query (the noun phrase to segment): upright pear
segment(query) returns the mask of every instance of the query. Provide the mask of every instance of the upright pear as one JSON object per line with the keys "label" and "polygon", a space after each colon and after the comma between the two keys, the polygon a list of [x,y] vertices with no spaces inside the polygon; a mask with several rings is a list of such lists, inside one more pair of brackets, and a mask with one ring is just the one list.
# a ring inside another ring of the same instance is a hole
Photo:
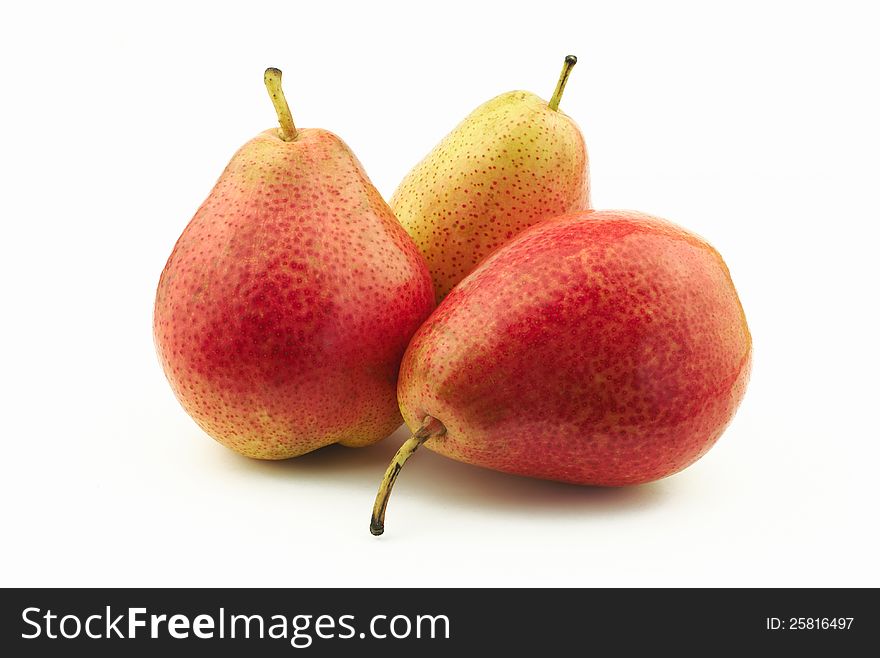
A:
{"label": "upright pear", "polygon": [[452,291],[412,339],[401,366],[398,401],[414,436],[402,446],[387,472],[374,507],[370,531],[381,535],[388,494],[403,463],[421,445],[453,459],[508,473],[585,485],[616,486],[644,483],[676,473],[707,453],[730,422],[745,392],[751,364],[751,335],[729,272],[719,253],[701,238],[659,218],[624,210],[575,213],[534,226],[494,253]]}
{"label": "upright pear", "polygon": [[365,446],[384,438],[402,422],[396,401],[396,383],[400,361],[410,337],[432,309],[434,296],[425,261],[370,181],[356,157],[339,137],[323,129],[296,129],[281,89],[281,71],[269,68],[264,76],[282,127],[260,133],[235,154],[208,197],[180,236],[160,277],[154,309],[154,337],[161,363],[173,390],[183,407],[212,438],[243,455],[274,460],[296,456],[335,442],[350,446]]}
{"label": "upright pear", "polygon": [[578,59],[568,55],[554,93],[548,102],[527,91],[511,91],[486,102],[471,113],[407,174],[390,200],[390,205],[427,260],[438,302],[487,255],[527,227],[544,219],[591,207],[588,156],[583,137],[576,123],[558,108],[569,74]]}

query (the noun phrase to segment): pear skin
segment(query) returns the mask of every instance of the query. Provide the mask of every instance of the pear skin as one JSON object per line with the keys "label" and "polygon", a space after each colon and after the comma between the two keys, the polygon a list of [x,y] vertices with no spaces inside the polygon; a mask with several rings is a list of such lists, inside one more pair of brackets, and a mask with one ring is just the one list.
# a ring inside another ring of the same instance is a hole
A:
{"label": "pear skin", "polygon": [[726,265],[717,251],[701,238],[659,218],[628,210],[573,213],[532,227],[490,256],[454,289],[413,337],[402,363],[398,394],[405,421],[416,433],[399,451],[381,486],[371,521],[372,534],[382,534],[387,497],[403,462],[421,445],[455,460],[503,472],[582,485],[619,486],[645,483],[674,474],[696,461],[716,443],[741,403],[749,377],[753,345],[744,313]]}
{"label": "pear skin", "polygon": [[178,240],[160,278],[154,308],[154,339],[162,366],[178,400],[200,427],[220,443],[246,456],[267,459],[290,458],[332,443],[361,447],[381,440],[402,422],[395,398],[398,368],[408,340],[433,308],[433,291],[425,261],[368,178],[357,158],[339,137],[323,129],[296,129],[280,88],[280,72],[270,68],[265,79],[278,111],[281,128],[269,129],[241,147]]}
{"label": "pear skin", "polygon": [[438,302],[486,256],[526,228],[545,219],[590,207],[590,188],[587,150],[580,130],[573,120],[558,109],[559,100],[576,58],[569,55],[550,103],[527,91],[511,91],[488,101],[470,114],[407,174],[390,200],[391,207],[428,262]]}

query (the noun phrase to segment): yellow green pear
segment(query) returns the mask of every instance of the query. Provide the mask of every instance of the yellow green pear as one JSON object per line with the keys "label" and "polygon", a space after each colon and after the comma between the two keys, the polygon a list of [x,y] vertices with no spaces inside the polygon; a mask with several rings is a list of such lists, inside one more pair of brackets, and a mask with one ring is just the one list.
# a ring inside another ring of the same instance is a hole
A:
{"label": "yellow green pear", "polygon": [[427,260],[438,302],[486,256],[526,228],[550,217],[590,208],[589,162],[584,139],[576,123],[558,108],[569,74],[578,59],[568,55],[555,90],[549,102],[528,91],[511,91],[486,102],[471,113],[407,174],[391,198],[390,205]]}

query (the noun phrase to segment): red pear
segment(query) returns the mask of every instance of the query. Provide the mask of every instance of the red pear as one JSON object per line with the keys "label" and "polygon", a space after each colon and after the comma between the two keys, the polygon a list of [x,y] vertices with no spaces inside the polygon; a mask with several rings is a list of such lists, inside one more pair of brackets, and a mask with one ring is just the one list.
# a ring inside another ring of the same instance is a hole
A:
{"label": "red pear", "polygon": [[750,370],[751,339],[744,314],[728,270],[719,253],[699,237],[661,219],[634,212],[587,211],[550,220],[529,229],[494,253],[453,290],[411,340],[401,368],[398,395],[404,418],[415,434],[397,454],[379,492],[370,529],[381,534],[389,491],[403,463],[420,444],[456,460],[509,473],[585,485],[617,486],[644,483],[671,475],[693,463],[711,448],[732,418],[744,394]]}
{"label": "red pear", "polygon": [[409,339],[434,306],[434,295],[426,263],[348,147],[336,135],[321,129],[296,130],[280,87],[280,70],[268,69],[265,78],[282,127],[265,131],[239,149],[177,242],[160,278],[155,304],[154,336],[162,366],[181,405],[210,436],[243,455],[268,459],[290,458],[334,442],[350,446],[370,445],[398,428],[401,420],[396,401],[396,382],[400,361]]}

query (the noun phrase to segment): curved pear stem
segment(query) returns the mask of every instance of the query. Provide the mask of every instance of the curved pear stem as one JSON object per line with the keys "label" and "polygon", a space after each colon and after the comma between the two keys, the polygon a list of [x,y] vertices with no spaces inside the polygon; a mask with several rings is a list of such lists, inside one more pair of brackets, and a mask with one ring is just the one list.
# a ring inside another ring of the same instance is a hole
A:
{"label": "curved pear stem", "polygon": [[293,141],[297,135],[297,131],[287,102],[283,92],[281,83],[282,73],[278,68],[267,68],[264,74],[264,83],[269,93],[276,111],[280,125],[279,136],[283,141]]}
{"label": "curved pear stem", "polygon": [[430,416],[426,416],[420,428],[402,445],[393,458],[381,482],[373,508],[370,525],[370,532],[375,536],[383,535],[385,514],[391,491],[399,473],[405,463],[425,441],[432,437],[445,434],[446,428],[440,421]]}
{"label": "curved pear stem", "polygon": [[555,89],[549,103],[549,108],[554,111],[558,111],[559,103],[571,71],[577,62],[577,57],[573,55],[569,55],[565,58],[563,67]]}

